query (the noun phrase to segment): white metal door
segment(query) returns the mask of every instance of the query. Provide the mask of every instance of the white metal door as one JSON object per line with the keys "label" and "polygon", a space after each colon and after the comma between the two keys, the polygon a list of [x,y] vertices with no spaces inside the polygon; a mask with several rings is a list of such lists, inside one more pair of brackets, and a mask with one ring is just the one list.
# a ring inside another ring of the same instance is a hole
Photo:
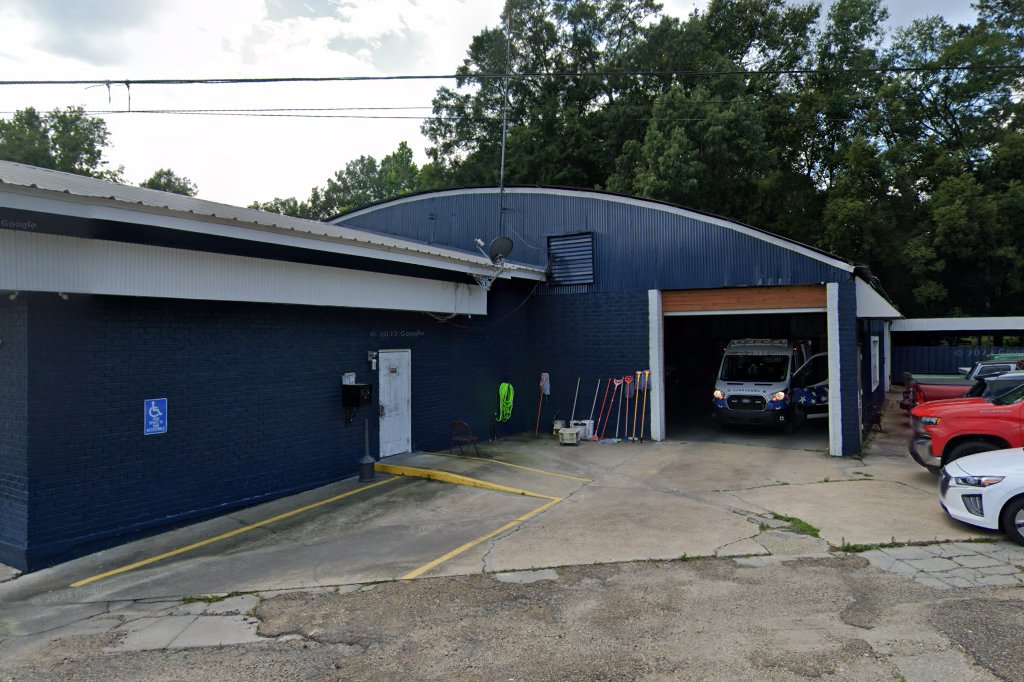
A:
{"label": "white metal door", "polygon": [[383,350],[378,353],[379,378],[380,442],[380,456],[384,457],[409,452],[411,448],[411,350]]}

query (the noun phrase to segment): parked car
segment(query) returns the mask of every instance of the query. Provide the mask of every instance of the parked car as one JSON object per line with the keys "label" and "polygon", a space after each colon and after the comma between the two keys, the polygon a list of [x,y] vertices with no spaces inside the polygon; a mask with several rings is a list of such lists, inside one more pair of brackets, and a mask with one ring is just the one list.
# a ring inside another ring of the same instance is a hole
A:
{"label": "parked car", "polygon": [[966,398],[925,403],[912,410],[912,434],[909,448],[911,456],[920,464],[936,474],[943,466],[962,457],[982,452],[1024,446],[1024,384],[998,397],[988,400],[981,398]]}
{"label": "parked car", "polygon": [[822,353],[808,357],[807,345],[783,340],[761,339],[740,339],[729,342],[723,356],[713,394],[713,416],[721,424],[748,424],[778,426],[795,428],[806,418],[822,415],[827,416],[828,406],[828,354]]}
{"label": "parked car", "polygon": [[1002,374],[1020,369],[1019,362],[1015,359],[990,359],[976,362],[966,374],[967,379],[973,381],[981,378],[985,378]]}
{"label": "parked car", "polygon": [[942,470],[939,489],[940,502],[947,513],[956,520],[991,530],[1002,530],[1008,538],[1024,545],[1024,449],[1012,448],[971,455],[949,462]]}
{"label": "parked car", "polygon": [[1013,360],[982,360],[967,368],[959,368],[959,374],[919,374],[909,373],[905,374],[903,395],[899,405],[908,412],[918,405],[933,401],[964,397],[971,389],[978,379],[984,379],[1017,370],[1017,362]]}

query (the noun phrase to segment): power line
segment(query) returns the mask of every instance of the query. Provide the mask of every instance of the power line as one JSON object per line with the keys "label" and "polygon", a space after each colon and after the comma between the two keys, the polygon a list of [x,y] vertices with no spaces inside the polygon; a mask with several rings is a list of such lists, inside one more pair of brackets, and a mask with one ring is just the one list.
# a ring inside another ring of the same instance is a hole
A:
{"label": "power line", "polygon": [[[407,116],[388,116],[317,113],[263,113],[242,109],[237,111],[227,110],[123,110],[84,110],[84,114],[96,116],[111,115],[178,115],[268,118],[317,119],[398,120],[459,120],[466,117],[457,115]],[[713,120],[712,116],[631,116],[620,120],[628,122],[696,122]],[[819,122],[846,122],[862,120],[868,112],[860,115],[814,117]],[[890,117],[885,118],[886,123],[895,124],[906,123],[921,120],[915,116]],[[498,121],[498,114],[485,114],[483,118]],[[14,113],[10,111],[0,111],[0,115]],[[800,112],[788,112],[794,116]]]}
{"label": "power line", "polygon": [[[687,70],[619,71],[559,71],[512,73],[507,76],[512,79],[525,80],[549,78],[608,78],[624,76],[645,77],[685,76],[694,77],[777,75],[827,75],[889,73],[929,73],[962,72],[1019,71],[1024,72],[1024,64],[1004,65],[922,66],[898,66],[839,69],[798,68],[790,69],[735,69],[704,71]],[[122,79],[46,79],[0,80],[0,86],[28,86],[59,85],[112,86],[173,85],[225,85],[345,82],[384,82],[388,81],[473,79],[482,80],[501,80],[507,77],[504,73],[477,72],[448,74],[408,74],[384,76],[357,76],[214,78]]]}
{"label": "power line", "polygon": [[[426,120],[433,119],[456,120],[464,117],[457,115],[432,114],[425,116],[358,114],[332,115],[338,112],[416,111],[433,110],[431,105],[401,106],[323,107],[268,107],[192,108],[107,109],[83,110],[83,114],[94,115],[148,114],[179,115],[244,116],[261,117],[384,119]],[[813,111],[812,103],[801,101],[799,92],[782,92],[777,93],[740,95],[727,99],[706,99],[688,98],[683,101],[686,106],[713,107],[741,104],[748,105],[781,104],[802,109],[808,107]],[[655,106],[654,102],[627,102],[622,100],[600,104],[598,111],[634,110],[648,112]],[[873,109],[888,100],[920,102],[919,97],[901,95],[873,101],[868,108]],[[841,97],[849,103],[871,97],[868,95],[848,94]],[[1021,96],[1011,92],[1009,99],[1012,103],[1020,103]],[[18,112],[14,110],[0,110],[0,115],[10,115]],[[652,120],[648,117],[632,117],[627,120]],[[484,117],[493,118],[498,114],[488,113]],[[835,93],[828,98],[835,99]],[[665,116],[658,120],[667,120]]]}

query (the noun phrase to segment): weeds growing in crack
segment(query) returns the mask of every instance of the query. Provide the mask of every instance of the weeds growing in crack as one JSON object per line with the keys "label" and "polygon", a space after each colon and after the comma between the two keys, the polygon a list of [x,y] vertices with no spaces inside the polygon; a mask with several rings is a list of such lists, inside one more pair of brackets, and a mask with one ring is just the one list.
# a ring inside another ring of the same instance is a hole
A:
{"label": "weeds growing in crack", "polygon": [[[841,543],[837,550],[849,553],[861,553],[874,550],[883,549],[904,547],[925,546],[940,544],[945,544],[955,541],[946,540],[906,541],[897,541],[893,535],[890,542],[884,543],[868,543],[864,544],[854,543],[847,543],[845,537],[841,539]],[[957,543],[967,543],[988,544],[1000,542],[1002,538],[997,536],[989,538],[972,538],[960,540],[956,540]]]}
{"label": "weeds growing in crack", "polygon": [[787,531],[816,538],[820,538],[820,529],[798,518],[779,514],[773,512],[772,516],[775,520],[782,521],[789,525],[774,529],[777,530]]}

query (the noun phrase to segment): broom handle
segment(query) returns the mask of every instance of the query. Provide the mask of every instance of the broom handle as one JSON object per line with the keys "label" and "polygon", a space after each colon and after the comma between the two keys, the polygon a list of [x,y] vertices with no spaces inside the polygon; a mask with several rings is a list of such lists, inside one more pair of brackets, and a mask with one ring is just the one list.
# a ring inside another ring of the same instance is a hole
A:
{"label": "broom handle", "polygon": [[597,397],[600,391],[601,379],[600,381],[600,377],[597,381],[597,386],[595,390],[595,394],[590,415],[590,419],[592,422],[594,412],[596,405]]}
{"label": "broom handle", "polygon": [[641,372],[636,372],[636,396],[634,410],[634,415],[632,439],[635,443],[636,439],[637,414],[639,409],[640,383]]}
{"label": "broom handle", "polygon": [[539,425],[544,395],[543,388],[541,388],[540,393],[540,397],[538,409],[536,425],[535,430],[535,436],[539,435]]}
{"label": "broom handle", "polygon": [[581,377],[578,380],[576,390],[574,397],[574,401],[571,416],[569,425],[571,425],[574,420],[575,412],[579,390],[580,387]]}
{"label": "broom handle", "polygon": [[643,410],[641,420],[640,442],[643,443],[643,438],[646,414],[646,409],[650,378],[650,371],[645,372],[645,380],[644,393]]}

